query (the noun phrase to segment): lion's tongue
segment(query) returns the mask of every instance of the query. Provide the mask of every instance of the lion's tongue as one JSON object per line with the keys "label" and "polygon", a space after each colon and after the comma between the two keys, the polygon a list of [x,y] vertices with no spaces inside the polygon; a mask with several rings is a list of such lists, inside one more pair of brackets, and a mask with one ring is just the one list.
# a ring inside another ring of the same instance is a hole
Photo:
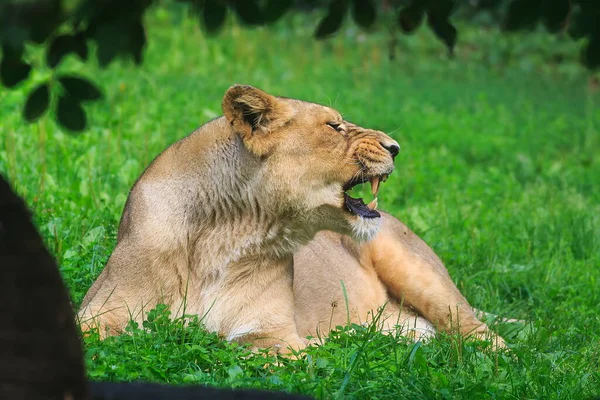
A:
{"label": "lion's tongue", "polygon": [[365,204],[362,199],[356,199],[344,194],[344,199],[346,208],[351,212],[361,217],[366,218],[377,218],[381,216],[379,212],[374,209],[377,207],[377,199],[375,199],[368,205]]}

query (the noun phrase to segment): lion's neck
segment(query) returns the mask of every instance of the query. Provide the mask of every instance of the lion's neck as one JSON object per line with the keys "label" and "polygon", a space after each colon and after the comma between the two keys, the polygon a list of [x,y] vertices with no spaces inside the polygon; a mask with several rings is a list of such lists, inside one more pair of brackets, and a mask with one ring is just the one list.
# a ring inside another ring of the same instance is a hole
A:
{"label": "lion's neck", "polygon": [[[194,235],[194,257],[204,268],[223,270],[230,264],[244,262],[244,260],[257,258],[279,260],[290,257],[303,244],[307,243],[312,237],[300,223],[296,222],[292,212],[282,211],[264,192],[265,183],[260,160],[246,150],[239,138],[235,137],[219,150],[213,160],[208,160],[211,178],[201,182],[198,193],[193,227]],[[211,255],[207,261],[205,254]]]}

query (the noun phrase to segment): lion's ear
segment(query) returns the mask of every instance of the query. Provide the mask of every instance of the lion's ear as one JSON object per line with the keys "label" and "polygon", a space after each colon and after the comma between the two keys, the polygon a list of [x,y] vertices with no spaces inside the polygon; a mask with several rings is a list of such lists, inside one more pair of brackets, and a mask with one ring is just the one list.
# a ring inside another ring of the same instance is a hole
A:
{"label": "lion's ear", "polygon": [[235,85],[228,89],[224,96],[222,103],[222,107],[224,115],[235,131],[241,134],[245,139],[249,139],[256,134],[267,133],[276,129],[284,125],[292,117],[292,111],[290,106],[283,101],[254,87],[245,85]]}

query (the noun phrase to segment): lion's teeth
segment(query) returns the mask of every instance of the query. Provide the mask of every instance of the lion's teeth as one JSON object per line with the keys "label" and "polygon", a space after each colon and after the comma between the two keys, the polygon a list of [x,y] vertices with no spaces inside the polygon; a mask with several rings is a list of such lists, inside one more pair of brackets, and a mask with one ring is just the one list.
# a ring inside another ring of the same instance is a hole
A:
{"label": "lion's teeth", "polygon": [[380,178],[378,177],[372,177],[370,181],[371,185],[371,190],[373,195],[376,196],[377,196],[379,190]]}
{"label": "lion's teeth", "polygon": [[378,199],[376,198],[370,202],[367,206],[370,210],[375,210],[377,207],[378,203]]}

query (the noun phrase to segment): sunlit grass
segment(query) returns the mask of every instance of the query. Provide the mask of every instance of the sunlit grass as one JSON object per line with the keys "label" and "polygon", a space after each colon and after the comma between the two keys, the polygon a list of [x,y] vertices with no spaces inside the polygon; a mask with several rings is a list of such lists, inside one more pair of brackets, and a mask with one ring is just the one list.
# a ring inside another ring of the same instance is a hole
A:
{"label": "sunlit grass", "polygon": [[[502,325],[497,327],[512,345],[512,354],[495,354],[472,343],[443,336],[430,343],[416,345],[362,328],[338,331],[324,347],[309,350],[305,358],[266,368],[267,356],[248,357],[248,350],[227,344],[193,323],[188,327],[168,322],[160,312],[153,314],[150,334],[132,328],[134,334],[101,342],[93,337],[87,339],[89,375],[95,379],[125,380],[134,379],[240,387],[252,386],[306,393],[319,397],[388,398],[584,398],[600,391],[600,314],[600,159],[600,98],[586,89],[586,73],[573,61],[552,68],[534,56],[513,57],[507,67],[494,62],[495,42],[502,49],[520,41],[469,30],[464,36],[480,48],[458,48],[456,60],[447,60],[443,47],[427,33],[401,39],[396,61],[387,59],[387,36],[382,32],[364,36],[351,28],[330,42],[316,43],[309,37],[313,26],[300,18],[287,28],[244,30],[233,25],[217,38],[204,38],[195,21],[173,12],[158,11],[150,19],[150,44],[141,69],[123,61],[103,71],[70,58],[62,67],[92,77],[105,89],[105,100],[88,108],[89,130],[76,138],[65,133],[48,117],[33,125],[24,124],[19,113],[27,87],[0,93],[0,169],[27,200],[49,248],[57,258],[76,305],[102,269],[115,243],[118,222],[129,188],[148,163],[168,145],[220,113],[221,94],[233,83],[249,83],[276,94],[332,105],[356,123],[390,132],[402,145],[395,172],[380,190],[379,205],[407,223],[434,248],[446,263],[456,284],[474,306],[496,314],[528,320],[527,325]],[[540,41],[543,48],[559,45],[534,36],[520,47]]]}

